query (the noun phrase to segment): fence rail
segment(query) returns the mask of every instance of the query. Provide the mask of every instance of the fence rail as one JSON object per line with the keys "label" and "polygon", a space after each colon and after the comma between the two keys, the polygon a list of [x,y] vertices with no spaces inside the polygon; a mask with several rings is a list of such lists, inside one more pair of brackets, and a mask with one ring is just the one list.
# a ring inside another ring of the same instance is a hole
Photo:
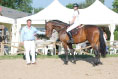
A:
{"label": "fence rail", "polygon": [[[4,42],[0,42],[0,51],[1,52],[0,55],[4,55],[5,46],[11,47],[10,48],[13,47],[13,48],[16,48],[20,50],[24,50],[24,48],[20,46],[17,47],[17,46],[14,46],[12,44],[16,44],[17,43],[17,44],[21,44],[19,42],[12,42],[12,43],[11,42],[5,43]],[[107,41],[107,44],[110,47],[114,48],[114,49],[117,49],[118,48],[118,41]],[[43,44],[43,47],[49,46],[48,45],[53,44],[53,45],[58,45],[62,47],[61,42],[56,43],[56,42],[51,42],[47,44]],[[83,48],[75,49],[76,52],[84,49],[90,48],[91,46],[87,46]],[[110,42],[113,42],[114,43],[113,45],[110,45]],[[39,48],[42,47],[42,46],[37,46],[37,48]],[[114,44],[115,44],[115,45]]]}

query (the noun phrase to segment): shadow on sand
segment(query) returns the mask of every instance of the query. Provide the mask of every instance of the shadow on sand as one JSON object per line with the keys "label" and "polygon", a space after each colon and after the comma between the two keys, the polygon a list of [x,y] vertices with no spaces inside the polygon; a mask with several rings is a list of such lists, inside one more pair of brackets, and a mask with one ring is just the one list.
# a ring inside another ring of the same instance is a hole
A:
{"label": "shadow on sand", "polygon": [[[94,63],[95,59],[93,55],[75,55],[76,59],[76,61],[81,61],[79,60],[85,61],[93,65],[94,67]],[[65,62],[66,55],[62,54],[64,55],[59,55],[59,59],[60,57],[62,61]],[[73,61],[73,56],[72,55],[68,55],[68,59],[70,63],[71,62]]]}

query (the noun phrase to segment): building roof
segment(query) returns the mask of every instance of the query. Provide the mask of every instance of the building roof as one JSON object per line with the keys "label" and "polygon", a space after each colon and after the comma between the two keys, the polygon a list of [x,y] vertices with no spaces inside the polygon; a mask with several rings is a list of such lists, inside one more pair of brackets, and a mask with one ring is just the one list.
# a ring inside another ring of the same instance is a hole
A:
{"label": "building roof", "polygon": [[27,16],[32,15],[29,13],[27,13],[16,10],[9,8],[1,6],[0,7],[2,9],[1,14],[2,12],[2,16],[4,16],[15,19]]}

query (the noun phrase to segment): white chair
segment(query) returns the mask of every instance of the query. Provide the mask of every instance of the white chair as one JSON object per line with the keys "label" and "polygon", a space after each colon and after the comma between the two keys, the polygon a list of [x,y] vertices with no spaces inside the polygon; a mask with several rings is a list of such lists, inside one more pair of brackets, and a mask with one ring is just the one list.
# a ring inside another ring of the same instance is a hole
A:
{"label": "white chair", "polygon": [[53,41],[47,40],[37,40],[36,43],[37,48],[36,51],[41,50],[42,50],[43,55],[47,55],[49,52],[50,50],[51,55],[57,54],[56,53],[56,48],[54,43],[53,45]]}
{"label": "white chair", "polygon": [[54,44],[50,44],[46,46],[45,49],[45,55],[51,54],[52,55],[56,55],[56,48]]}
{"label": "white chair", "polygon": [[114,46],[109,48],[110,52],[108,53],[113,54],[117,54],[118,49],[117,46],[118,48],[118,43],[116,42],[114,42],[113,45]]}

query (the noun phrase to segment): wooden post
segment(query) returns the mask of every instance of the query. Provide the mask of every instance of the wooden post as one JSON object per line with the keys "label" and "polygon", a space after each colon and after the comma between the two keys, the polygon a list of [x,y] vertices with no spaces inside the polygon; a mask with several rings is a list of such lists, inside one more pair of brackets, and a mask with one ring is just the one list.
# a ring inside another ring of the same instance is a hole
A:
{"label": "wooden post", "polygon": [[[4,55],[4,41],[2,40],[1,44],[0,42],[1,50],[0,55]],[[4,25],[1,25],[0,28],[2,32],[1,36],[3,40],[4,32]]]}

